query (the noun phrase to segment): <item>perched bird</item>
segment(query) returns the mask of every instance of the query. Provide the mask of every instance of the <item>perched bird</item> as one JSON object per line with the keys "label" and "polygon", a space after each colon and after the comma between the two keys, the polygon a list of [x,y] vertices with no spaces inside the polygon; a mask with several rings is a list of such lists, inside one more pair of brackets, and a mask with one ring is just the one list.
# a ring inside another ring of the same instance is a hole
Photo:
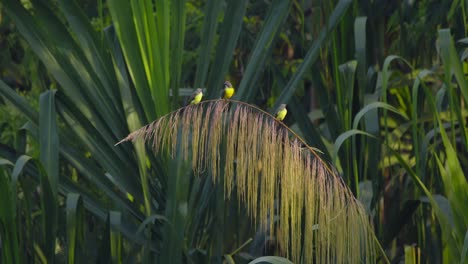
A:
{"label": "perched bird", "polygon": [[284,120],[284,119],[287,114],[286,104],[281,104],[278,109],[276,113],[276,119],[280,121]]}
{"label": "perched bird", "polygon": [[188,100],[189,104],[197,104],[201,101],[203,96],[203,92],[201,88],[197,88],[192,94],[189,98]]}
{"label": "perched bird", "polygon": [[230,99],[234,94],[235,90],[231,83],[229,81],[225,81],[224,84],[224,88],[222,96],[223,99]]}

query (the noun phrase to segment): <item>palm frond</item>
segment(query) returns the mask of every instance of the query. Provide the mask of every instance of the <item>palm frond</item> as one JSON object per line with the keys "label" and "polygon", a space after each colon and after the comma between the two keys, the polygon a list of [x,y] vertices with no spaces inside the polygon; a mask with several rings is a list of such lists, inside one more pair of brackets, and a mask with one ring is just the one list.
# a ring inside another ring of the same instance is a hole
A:
{"label": "palm frond", "polygon": [[230,197],[235,187],[239,200],[243,202],[254,222],[259,222],[263,229],[278,239],[278,246],[287,257],[291,257],[294,262],[299,262],[303,258],[304,263],[342,263],[375,262],[375,248],[372,231],[364,209],[336,173],[308,146],[309,151],[304,151],[302,147],[305,143],[294,134],[290,139],[291,130],[269,114],[251,105],[242,102],[226,100],[211,100],[179,109],[130,134],[119,143],[141,139],[151,144],[156,153],[174,156],[177,145],[181,147],[183,156],[187,161],[191,155],[193,171],[200,176],[206,169],[213,177],[213,181],[218,182],[218,177],[224,177],[224,186],[226,198]]}

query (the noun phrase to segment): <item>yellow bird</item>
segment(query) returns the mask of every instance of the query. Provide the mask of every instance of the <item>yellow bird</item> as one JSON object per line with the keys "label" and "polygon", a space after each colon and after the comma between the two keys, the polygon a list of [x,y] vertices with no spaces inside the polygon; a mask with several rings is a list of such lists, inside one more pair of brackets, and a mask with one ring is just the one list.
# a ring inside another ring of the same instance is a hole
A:
{"label": "yellow bird", "polygon": [[235,90],[231,83],[229,81],[225,81],[224,84],[224,88],[222,98],[225,99],[230,99],[234,94]]}
{"label": "yellow bird", "polygon": [[192,94],[188,100],[189,104],[197,104],[201,101],[203,96],[203,92],[201,88],[197,88]]}
{"label": "yellow bird", "polygon": [[284,120],[284,119],[287,114],[286,104],[281,104],[278,109],[276,113],[276,119],[280,121]]}

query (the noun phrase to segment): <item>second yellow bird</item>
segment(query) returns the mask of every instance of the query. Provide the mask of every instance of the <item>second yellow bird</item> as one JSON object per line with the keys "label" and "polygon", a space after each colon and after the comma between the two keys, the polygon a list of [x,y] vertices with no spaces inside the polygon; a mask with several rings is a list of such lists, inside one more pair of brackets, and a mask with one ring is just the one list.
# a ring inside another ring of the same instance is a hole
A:
{"label": "second yellow bird", "polygon": [[232,85],[229,81],[225,81],[224,84],[224,88],[222,98],[225,99],[229,99],[234,95],[235,91],[234,87]]}
{"label": "second yellow bird", "polygon": [[201,88],[197,88],[192,94],[188,100],[189,104],[197,104],[201,101],[203,96],[203,92]]}
{"label": "second yellow bird", "polygon": [[286,104],[281,104],[278,109],[276,113],[276,119],[280,121],[284,120],[285,116],[286,118],[287,112]]}

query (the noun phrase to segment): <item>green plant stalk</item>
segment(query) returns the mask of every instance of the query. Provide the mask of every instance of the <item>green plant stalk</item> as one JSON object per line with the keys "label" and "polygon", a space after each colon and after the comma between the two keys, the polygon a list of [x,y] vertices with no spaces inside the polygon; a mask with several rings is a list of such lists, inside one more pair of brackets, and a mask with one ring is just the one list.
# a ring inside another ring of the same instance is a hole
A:
{"label": "green plant stalk", "polygon": [[387,256],[385,251],[382,247],[380,243],[375,235],[375,233],[373,236],[375,243],[378,247],[380,251],[382,256],[387,264],[390,264],[391,263]]}

